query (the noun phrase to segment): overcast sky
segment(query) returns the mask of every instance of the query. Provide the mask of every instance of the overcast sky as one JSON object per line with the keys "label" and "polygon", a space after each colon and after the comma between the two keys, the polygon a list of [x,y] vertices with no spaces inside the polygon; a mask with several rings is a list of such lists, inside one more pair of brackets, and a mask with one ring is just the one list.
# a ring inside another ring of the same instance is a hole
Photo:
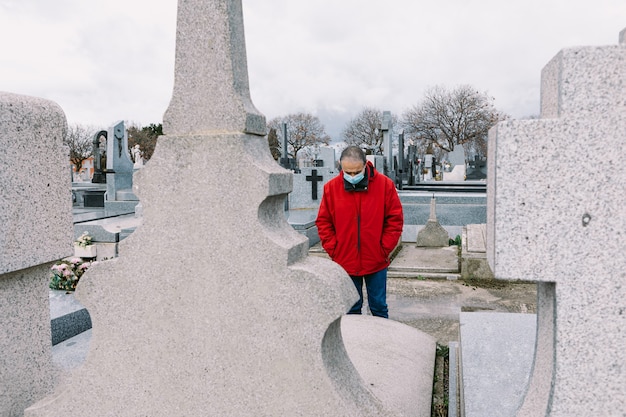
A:
{"label": "overcast sky", "polygon": [[[345,123],[366,105],[400,114],[420,101],[427,87],[441,85],[448,88],[468,84],[494,97],[496,107],[518,119],[539,114],[540,71],[562,48],[617,44],[619,32],[626,27],[626,0],[385,0],[243,0],[245,30],[252,101],[268,119],[301,111],[318,115],[333,139],[337,139]],[[0,90],[51,99],[62,107],[69,122],[104,128],[120,119],[142,125],[161,122],[172,93],[177,0],[0,0]]]}

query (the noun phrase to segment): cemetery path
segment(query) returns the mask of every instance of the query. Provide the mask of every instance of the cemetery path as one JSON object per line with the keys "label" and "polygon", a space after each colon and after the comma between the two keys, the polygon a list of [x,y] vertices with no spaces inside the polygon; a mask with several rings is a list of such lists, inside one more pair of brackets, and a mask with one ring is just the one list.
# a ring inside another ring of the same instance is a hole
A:
{"label": "cemetery path", "polygon": [[[447,345],[451,341],[459,341],[459,316],[460,312],[483,311],[522,313],[536,313],[537,296],[535,283],[507,281],[488,279],[479,280],[467,279],[452,280],[437,278],[425,278],[417,272],[414,278],[388,276],[387,300],[389,308],[389,318],[418,329],[434,337],[440,345]],[[396,256],[392,262],[393,266],[416,271],[423,270],[424,266],[436,270],[447,270],[450,265],[450,248],[430,249],[436,251],[427,255],[415,256],[415,252],[406,252],[412,246],[408,246],[404,249],[404,256]],[[311,248],[310,255],[329,258],[319,244]],[[368,311],[366,307],[367,302],[365,296],[363,313]],[[458,262],[454,261],[455,269]]]}
{"label": "cemetery path", "polygon": [[536,285],[532,283],[521,283],[500,281],[444,280],[405,278],[388,278],[388,301],[390,318],[416,328],[434,337],[439,344],[446,345],[451,341],[459,341],[459,313],[469,311],[485,311],[523,313],[536,313]]}

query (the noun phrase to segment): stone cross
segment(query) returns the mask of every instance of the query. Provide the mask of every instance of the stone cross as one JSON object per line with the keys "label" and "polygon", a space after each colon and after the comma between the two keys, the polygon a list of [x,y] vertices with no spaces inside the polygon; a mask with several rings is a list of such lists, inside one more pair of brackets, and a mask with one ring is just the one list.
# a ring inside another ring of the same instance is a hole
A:
{"label": "stone cross", "polygon": [[386,408],[357,372],[346,351],[339,320],[359,298],[346,272],[333,262],[317,257],[308,257],[308,239],[298,233],[286,222],[282,205],[292,186],[292,173],[277,165],[269,152],[264,118],[254,107],[249,97],[241,0],[179,0],[175,84],[172,100],[164,118],[164,132],[148,165],[135,173],[133,189],[143,204],[143,224],[119,245],[119,258],[95,265],[82,277],[76,295],[92,316],[93,334],[86,362],[51,396],[26,410],[25,416],[206,416],[391,416],[399,414]]}
{"label": "stone cross", "polygon": [[311,171],[311,175],[307,175],[305,179],[311,182],[311,196],[312,200],[317,200],[318,198],[318,181],[323,181],[323,176],[318,176],[318,172],[315,168]]}
{"label": "stone cross", "polygon": [[[500,122],[490,132],[488,190],[488,258],[495,276],[500,279],[537,281],[538,290],[537,342],[533,369],[525,399],[518,412],[518,416],[610,416],[623,415],[626,396],[624,385],[626,378],[626,267],[623,244],[626,233],[626,211],[624,207],[626,172],[624,165],[626,126],[626,44],[622,30],[619,46],[581,47],[562,50],[543,68],[541,80],[541,119]],[[533,171],[540,175],[521,175]],[[602,159],[588,157],[603,154]]]}

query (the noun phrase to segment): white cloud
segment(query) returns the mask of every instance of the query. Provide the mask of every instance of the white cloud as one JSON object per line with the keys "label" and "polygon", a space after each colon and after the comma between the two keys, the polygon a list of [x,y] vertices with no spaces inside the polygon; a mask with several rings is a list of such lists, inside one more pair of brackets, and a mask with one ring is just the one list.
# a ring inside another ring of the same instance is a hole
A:
{"label": "white cloud", "polygon": [[[428,86],[469,84],[494,96],[498,108],[518,118],[538,113],[541,68],[561,49],[570,46],[615,44],[619,33],[626,25],[626,3],[622,0],[444,0],[436,2],[421,2],[413,0],[388,0],[382,3],[357,0],[320,0],[313,2],[286,0],[243,0],[251,94],[254,104],[269,118],[304,110],[321,116],[323,122],[333,126],[332,136],[338,135],[341,125],[364,106],[373,106],[399,114],[416,103]],[[173,84],[176,8],[176,0],[54,0],[0,0],[0,90],[39,96],[56,101],[65,111],[69,121],[106,127],[120,118],[144,124],[160,122],[169,102]]]}

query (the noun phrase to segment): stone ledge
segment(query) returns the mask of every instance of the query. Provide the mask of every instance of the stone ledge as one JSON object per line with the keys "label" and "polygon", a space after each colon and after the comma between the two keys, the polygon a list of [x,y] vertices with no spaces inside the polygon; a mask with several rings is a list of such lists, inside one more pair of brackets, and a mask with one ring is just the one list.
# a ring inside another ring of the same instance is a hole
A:
{"label": "stone ledge", "polygon": [[460,331],[459,360],[461,395],[461,415],[468,417],[506,417],[514,415],[524,398],[533,362],[536,333],[536,314],[481,312],[460,313]]}
{"label": "stone ledge", "polygon": [[346,315],[341,318],[341,329],[346,351],[355,368],[371,392],[382,402],[386,409],[392,410],[406,416],[431,417],[431,409],[436,343],[431,336],[407,325],[391,320],[365,315]]}
{"label": "stone ledge", "polygon": [[461,262],[461,279],[493,279],[494,275],[487,261],[486,248],[486,224],[469,224],[463,228],[462,237]]}

